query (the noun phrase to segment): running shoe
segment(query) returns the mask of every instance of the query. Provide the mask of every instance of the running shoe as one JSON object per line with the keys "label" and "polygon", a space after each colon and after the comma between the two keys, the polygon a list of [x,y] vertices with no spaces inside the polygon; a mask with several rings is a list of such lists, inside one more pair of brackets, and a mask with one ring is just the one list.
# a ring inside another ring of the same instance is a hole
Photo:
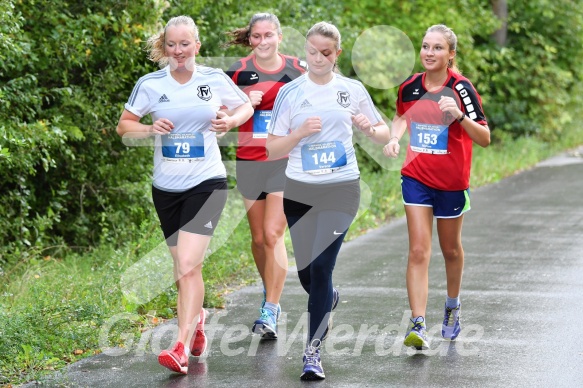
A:
{"label": "running shoe", "polygon": [[304,353],[303,359],[304,363],[303,372],[300,376],[301,380],[311,381],[316,380],[321,380],[325,379],[325,375],[321,363],[320,353],[321,341],[318,339],[314,339],[307,347]]}
{"label": "running shoe", "polygon": [[277,317],[269,309],[261,308],[260,311],[261,315],[255,322],[251,331],[256,334],[260,334],[262,338],[267,339],[277,339],[277,334],[276,330],[277,326]]}
{"label": "running shoe", "polygon": [[450,308],[445,305],[444,312],[444,318],[442,326],[442,337],[446,339],[455,340],[459,334],[461,330],[460,322],[461,308],[461,303],[455,308]]}
{"label": "running shoe", "polygon": [[190,351],[193,356],[198,357],[202,355],[206,349],[207,345],[207,338],[204,331],[204,326],[207,315],[208,317],[208,312],[203,308],[200,313],[200,317],[194,333],[191,340],[190,347]]}
{"label": "running shoe", "polygon": [[429,349],[429,345],[427,337],[426,328],[424,318],[420,316],[414,319],[416,320],[410,319],[411,323],[409,328],[405,337],[404,344],[405,346],[412,347],[418,350],[424,350]]}
{"label": "running shoe", "polygon": [[332,308],[330,309],[334,310],[337,306],[339,301],[339,293],[337,289],[335,288],[333,288],[333,299]]}
{"label": "running shoe", "polygon": [[158,358],[159,364],[173,371],[178,373],[187,374],[188,368],[188,357],[185,353],[184,344],[181,342],[176,342],[172,349],[168,350],[164,350],[159,354]]}
{"label": "running shoe", "polygon": [[[263,289],[263,299],[261,304],[261,308],[263,309],[265,305],[266,301],[266,291],[267,290]],[[277,311],[277,319],[278,321],[281,315],[281,308],[278,302]]]}
{"label": "running shoe", "polygon": [[[332,310],[333,310],[337,307],[339,300],[339,293],[337,289],[333,287],[333,297]],[[326,339],[330,330],[332,329],[333,323],[333,319],[331,314],[329,319],[327,327],[322,337],[322,341]]]}

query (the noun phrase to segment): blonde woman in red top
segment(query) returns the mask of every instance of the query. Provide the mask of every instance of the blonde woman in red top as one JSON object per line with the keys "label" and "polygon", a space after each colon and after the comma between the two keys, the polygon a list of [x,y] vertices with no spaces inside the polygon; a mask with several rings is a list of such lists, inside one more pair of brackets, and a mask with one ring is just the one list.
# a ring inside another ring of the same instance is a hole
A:
{"label": "blonde woman in red top", "polygon": [[397,114],[393,122],[391,139],[384,149],[385,156],[398,157],[400,149],[399,140],[407,129],[409,133],[410,141],[402,171],[402,190],[409,235],[409,252],[406,279],[410,307],[412,311],[411,323],[404,340],[405,345],[421,350],[429,347],[426,331],[425,316],[428,297],[428,276],[431,248],[433,217],[437,218],[437,229],[441,250],[444,256],[447,282],[447,291],[442,328],[442,337],[454,340],[460,333],[460,293],[464,261],[464,253],[461,240],[463,214],[470,209],[469,182],[473,142],[485,148],[490,142],[490,133],[479,95],[469,80],[461,75],[455,64],[457,37],[451,29],[444,25],[434,25],[427,30],[422,42],[420,57],[425,72],[413,75],[400,86],[397,102]]}

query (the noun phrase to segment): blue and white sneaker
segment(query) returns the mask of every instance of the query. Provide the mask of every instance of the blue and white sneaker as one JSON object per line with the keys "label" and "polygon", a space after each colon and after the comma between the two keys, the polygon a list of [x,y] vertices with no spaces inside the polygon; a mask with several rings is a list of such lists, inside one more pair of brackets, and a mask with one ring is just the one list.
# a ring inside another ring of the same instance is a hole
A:
{"label": "blue and white sneaker", "polygon": [[429,344],[427,336],[425,322],[423,317],[419,316],[414,320],[410,318],[411,324],[406,334],[404,342],[404,346],[412,347],[418,350],[424,350],[429,349]]}
{"label": "blue and white sneaker", "polygon": [[[266,291],[267,290],[263,289],[263,299],[261,304],[261,308],[263,309],[265,305],[266,301]],[[281,307],[278,302],[277,311],[277,319],[278,321],[281,315]]]}
{"label": "blue and white sneaker", "polygon": [[[333,287],[333,301],[331,309],[333,310],[337,307],[339,300],[339,293],[337,289]],[[322,341],[324,341],[327,337],[329,332],[332,328],[333,324],[333,320],[331,316],[330,316],[327,327],[322,337]]]}
{"label": "blue and white sneaker", "polygon": [[303,358],[304,363],[303,372],[300,377],[301,379],[306,381],[321,380],[325,379],[325,375],[321,363],[320,353],[321,341],[318,339],[314,339],[306,348]]}
{"label": "blue and white sneaker", "polygon": [[267,339],[277,339],[277,331],[276,333],[277,325],[277,317],[269,309],[261,308],[260,311],[261,315],[255,322],[252,328],[252,332],[256,334],[260,334],[262,338]]}
{"label": "blue and white sneaker", "polygon": [[446,339],[455,340],[459,334],[461,330],[460,322],[461,310],[461,303],[455,308],[450,308],[445,305],[444,312],[444,317],[442,327],[442,337]]}

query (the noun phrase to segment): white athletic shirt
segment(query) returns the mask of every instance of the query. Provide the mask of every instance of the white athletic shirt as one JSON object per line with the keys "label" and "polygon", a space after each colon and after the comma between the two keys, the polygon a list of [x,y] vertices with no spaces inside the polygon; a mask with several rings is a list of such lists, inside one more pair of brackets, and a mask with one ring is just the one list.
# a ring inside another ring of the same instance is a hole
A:
{"label": "white athletic shirt", "polygon": [[157,188],[168,191],[185,191],[208,179],[226,177],[226,172],[216,139],[215,132],[209,131],[211,125],[210,120],[216,118],[217,112],[223,105],[232,110],[248,101],[247,97],[222,70],[197,65],[191,80],[184,84],[180,84],[171,76],[169,66],[139,78],[124,109],[140,117],[150,114],[153,122],[160,118],[168,118],[175,126],[169,135],[155,135],[153,185]]}
{"label": "white athletic shirt", "polygon": [[352,140],[353,130],[351,116],[361,113],[365,115],[373,126],[383,120],[376,110],[369,94],[360,82],[334,73],[331,81],[324,85],[319,85],[310,80],[307,73],[280,88],[268,128],[269,133],[278,136],[285,136],[302,125],[306,119],[313,116],[320,116],[322,123],[322,131],[302,139],[290,153],[286,176],[292,179],[307,183],[321,184],[353,180],[360,176]]}

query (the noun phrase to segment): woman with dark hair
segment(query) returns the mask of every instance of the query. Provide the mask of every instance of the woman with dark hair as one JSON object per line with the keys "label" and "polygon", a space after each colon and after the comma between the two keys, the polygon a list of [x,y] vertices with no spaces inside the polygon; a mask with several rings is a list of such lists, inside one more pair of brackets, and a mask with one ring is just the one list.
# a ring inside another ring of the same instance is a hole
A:
{"label": "woman with dark hair", "polygon": [[233,64],[227,72],[232,79],[249,97],[255,111],[253,117],[239,127],[238,134],[237,161],[237,187],[243,196],[252,238],[251,249],[257,268],[263,282],[264,296],[260,310],[260,315],[253,325],[252,331],[267,339],[277,339],[277,320],[282,312],[279,303],[287,273],[288,261],[284,238],[286,222],[283,210],[283,191],[285,183],[285,170],[288,159],[286,154],[275,160],[267,160],[265,145],[267,137],[267,123],[270,121],[275,98],[280,88],[305,72],[305,64],[297,58],[284,55],[279,52],[279,45],[283,38],[280,23],[276,15],[268,13],[259,13],[254,15],[246,27],[229,32],[232,38],[226,45],[241,45],[251,49],[251,54]]}

